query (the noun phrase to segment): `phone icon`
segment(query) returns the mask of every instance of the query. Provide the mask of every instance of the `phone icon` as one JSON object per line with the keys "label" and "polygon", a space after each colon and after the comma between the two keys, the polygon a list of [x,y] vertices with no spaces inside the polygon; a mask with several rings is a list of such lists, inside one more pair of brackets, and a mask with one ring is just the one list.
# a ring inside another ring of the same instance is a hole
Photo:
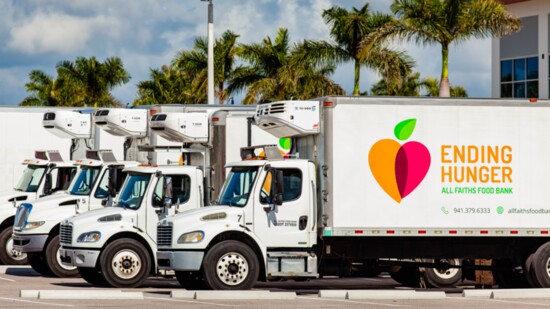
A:
{"label": "phone icon", "polygon": [[444,205],[443,207],[442,205],[441,210],[445,215],[449,214],[449,212]]}

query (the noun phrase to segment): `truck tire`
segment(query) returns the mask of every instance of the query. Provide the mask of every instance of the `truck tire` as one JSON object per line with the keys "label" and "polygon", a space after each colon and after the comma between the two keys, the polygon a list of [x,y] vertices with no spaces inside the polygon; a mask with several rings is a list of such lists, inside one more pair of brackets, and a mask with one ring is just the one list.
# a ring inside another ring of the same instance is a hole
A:
{"label": "truck tire", "polygon": [[110,287],[110,286],[105,279],[100,271],[95,268],[93,268],[77,267],[78,271],[80,275],[85,281],[89,283],[93,286],[100,287]]}
{"label": "truck tire", "polygon": [[525,271],[523,266],[520,271],[518,265],[515,265],[514,261],[509,259],[493,259],[492,262],[493,266],[507,268],[509,269],[503,271],[493,270],[493,276],[496,282],[499,286],[499,288],[526,288],[531,287],[527,280],[527,275]]}
{"label": "truck tire", "polygon": [[240,242],[231,240],[218,243],[210,249],[206,255],[203,262],[203,276],[208,287],[215,290],[248,290],[255,284],[259,274],[259,265],[257,257],[250,247]]}
{"label": "truck tire", "polygon": [[536,277],[534,273],[532,262],[534,254],[530,254],[528,258],[525,260],[524,267],[524,273],[526,277],[527,282],[528,282],[530,287],[535,288],[540,288],[537,281]]}
{"label": "truck tire", "polygon": [[175,271],[175,275],[178,282],[182,287],[188,290],[205,290],[207,287],[205,282],[200,272],[182,271]]}
{"label": "truck tire", "polygon": [[139,287],[147,278],[151,269],[151,258],[146,248],[138,241],[131,239],[118,239],[109,244],[100,255],[100,269],[107,283],[118,288],[130,288]]}
{"label": "truck tire", "polygon": [[43,253],[31,253],[27,254],[27,259],[29,264],[32,268],[35,271],[42,275],[42,276],[51,277],[53,274],[47,263]]}
{"label": "truck tire", "polygon": [[390,277],[395,281],[405,286],[417,288],[420,287],[420,273],[418,267],[406,267],[402,266],[398,271],[390,272]]}
{"label": "truck tire", "polygon": [[67,277],[78,277],[79,273],[77,267],[73,266],[67,266],[61,263],[60,253],[59,250],[60,250],[59,235],[54,237],[47,243],[45,251],[45,260],[49,268],[54,276],[62,278]]}
{"label": "truck tire", "polygon": [[550,288],[550,241],[540,246],[533,255],[532,260],[532,266],[536,281],[536,283],[542,288]]}
{"label": "truck tire", "polygon": [[[462,279],[462,269],[458,268],[439,269],[434,267],[435,268],[425,268],[424,276],[429,287],[442,288],[451,287],[455,287]],[[460,265],[462,264],[460,259],[439,259],[452,265]],[[434,262],[434,260],[423,260],[426,262]]]}
{"label": "truck tire", "polygon": [[0,234],[0,250],[0,262],[5,265],[23,265],[28,264],[27,258],[27,254],[23,253],[17,255],[13,250],[13,239],[12,237],[13,227],[11,226],[3,230]]}

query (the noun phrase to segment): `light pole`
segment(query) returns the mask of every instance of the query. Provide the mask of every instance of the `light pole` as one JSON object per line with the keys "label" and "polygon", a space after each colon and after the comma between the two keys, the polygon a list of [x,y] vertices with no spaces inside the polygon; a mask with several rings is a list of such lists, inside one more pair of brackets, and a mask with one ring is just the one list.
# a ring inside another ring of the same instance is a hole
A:
{"label": "light pole", "polygon": [[213,5],[212,0],[200,0],[204,2],[208,2],[208,56],[207,63],[208,67],[207,78],[207,104],[214,104],[214,30],[213,9]]}

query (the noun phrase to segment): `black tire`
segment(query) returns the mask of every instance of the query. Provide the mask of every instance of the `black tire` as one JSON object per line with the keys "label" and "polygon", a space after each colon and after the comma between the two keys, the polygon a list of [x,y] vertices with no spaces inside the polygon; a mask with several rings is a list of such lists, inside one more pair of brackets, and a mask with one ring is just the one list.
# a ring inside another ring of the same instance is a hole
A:
{"label": "black tire", "polygon": [[537,250],[533,255],[531,264],[534,275],[536,283],[542,288],[550,288],[550,242],[547,242],[540,246]]}
{"label": "black tire", "polygon": [[176,271],[175,274],[177,280],[182,287],[188,290],[206,290],[207,286],[202,276],[201,272],[183,271]]}
{"label": "black tire", "polygon": [[[424,276],[426,280],[428,287],[443,288],[452,287],[456,287],[456,285],[462,281],[462,269],[458,268],[439,269],[437,268],[425,268],[424,272]],[[462,263],[460,259],[444,259],[440,260],[452,265],[461,265]],[[429,262],[434,262],[434,260],[423,260]]]}
{"label": "black tire", "polygon": [[27,254],[27,259],[29,264],[33,269],[34,270],[43,276],[50,277],[53,275],[53,274],[47,263],[43,253],[31,253]]}
{"label": "black tire", "polygon": [[19,254],[15,254],[12,249],[13,249],[13,241],[12,237],[13,227],[9,226],[0,233],[0,262],[5,265],[23,265],[28,264],[27,258],[27,254],[23,253]]}
{"label": "black tire", "polygon": [[524,274],[528,283],[530,287],[535,288],[540,288],[537,281],[536,277],[534,273],[532,262],[534,254],[532,254],[525,260],[524,267]]}
{"label": "black tire", "polygon": [[398,270],[394,272],[390,272],[390,277],[397,282],[405,286],[417,288],[420,287],[420,273],[418,267],[403,267]]}
{"label": "black tire", "polygon": [[93,286],[102,287],[110,287],[110,286],[105,279],[100,271],[95,268],[93,268],[77,267],[78,271],[80,275],[85,281],[89,283]]}
{"label": "black tire", "polygon": [[210,249],[203,260],[203,273],[204,279],[208,287],[215,290],[247,290],[252,288],[258,278],[259,272],[259,263],[257,257],[250,247],[240,242],[232,240],[228,240],[217,244]]}
{"label": "black tire", "polygon": [[61,261],[59,252],[60,246],[59,240],[59,236],[57,235],[50,240],[47,244],[45,250],[45,259],[49,268],[54,276],[62,278],[67,277],[78,277],[79,273],[77,268],[73,266],[67,266],[62,264]]}
{"label": "black tire", "polygon": [[138,241],[131,239],[118,239],[107,245],[100,256],[100,270],[107,283],[118,288],[132,288],[141,286],[150,274],[151,266],[151,258],[146,248]]}
{"label": "black tire", "polygon": [[516,263],[509,259],[493,259],[492,262],[493,266],[509,269],[500,271],[494,270],[493,275],[495,282],[498,284],[499,288],[526,288],[531,287],[527,280],[526,275],[524,272],[524,268],[519,265],[515,265]]}

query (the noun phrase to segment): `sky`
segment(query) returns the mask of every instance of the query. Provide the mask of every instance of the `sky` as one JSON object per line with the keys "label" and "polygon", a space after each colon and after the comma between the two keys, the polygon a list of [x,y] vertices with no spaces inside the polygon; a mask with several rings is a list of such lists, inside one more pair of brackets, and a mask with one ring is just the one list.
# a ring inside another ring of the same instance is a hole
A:
{"label": "sky", "polygon": [[[77,57],[96,57],[100,62],[110,57],[119,57],[131,76],[130,82],[113,90],[112,94],[122,102],[131,104],[137,97],[136,83],[149,79],[150,70],[169,64],[179,51],[192,49],[195,37],[207,35],[207,3],[197,0],[1,0],[0,4],[0,98],[0,105],[18,105],[28,94],[23,86],[29,81],[28,73],[33,70],[41,70],[54,77],[56,63],[67,60],[75,62]],[[330,40],[328,27],[320,16],[324,10],[336,5],[348,9],[364,6],[365,0],[214,0],[214,31],[216,38],[228,29],[240,35],[238,43],[257,43],[267,36],[274,37],[278,28],[287,27],[293,44],[305,39]],[[491,39],[472,39],[450,49],[449,73],[451,85],[460,85],[466,88],[470,97],[490,97],[491,81]],[[416,62],[415,70],[423,76],[439,77],[441,69],[440,47],[436,45],[420,46],[395,41],[394,47],[408,52]],[[343,87],[348,94],[353,90],[353,68],[351,63],[341,64],[331,78]],[[370,90],[371,85],[379,80],[378,74],[363,68],[361,74],[361,91]],[[392,0],[369,0],[371,10],[388,13]],[[235,95],[235,103],[239,103],[243,95]]]}

